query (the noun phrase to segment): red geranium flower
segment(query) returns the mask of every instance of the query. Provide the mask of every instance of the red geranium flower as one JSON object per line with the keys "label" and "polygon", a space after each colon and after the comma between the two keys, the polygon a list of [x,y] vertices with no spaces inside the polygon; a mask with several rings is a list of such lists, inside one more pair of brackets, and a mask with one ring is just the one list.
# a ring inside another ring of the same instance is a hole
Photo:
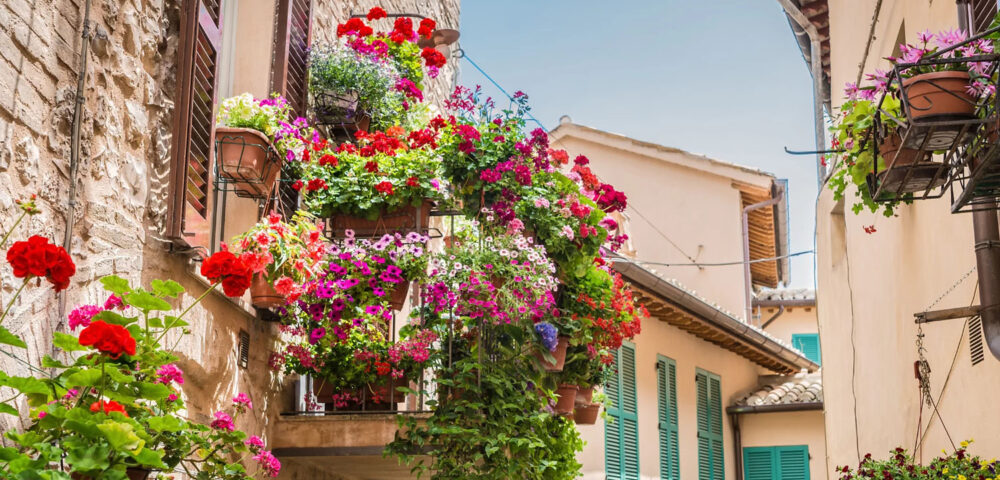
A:
{"label": "red geranium flower", "polygon": [[118,359],[124,352],[130,355],[135,355],[136,351],[136,343],[130,332],[122,326],[114,324],[109,324],[101,320],[97,320],[81,331],[79,338],[80,345],[85,346],[91,346],[114,359]]}
{"label": "red geranium flower", "polygon": [[406,182],[407,186],[414,187],[419,187],[419,182],[417,178],[412,176],[408,178]]}
{"label": "red geranium flower", "polygon": [[328,187],[327,183],[322,179],[317,178],[315,179],[310,179],[306,187],[306,191],[314,191],[322,189],[327,189]]}
{"label": "red geranium flower", "polygon": [[389,195],[393,195],[394,191],[392,183],[387,181],[383,181],[375,185],[375,190],[382,193]]}
{"label": "red geranium flower", "polygon": [[446,59],[442,53],[435,49],[430,47],[426,47],[421,51],[421,56],[425,61],[426,66],[431,67],[443,67],[446,63]]}
{"label": "red geranium flower", "polygon": [[427,18],[423,18],[419,24],[418,33],[419,35],[425,38],[430,38],[432,34],[436,27],[436,23],[433,19]]}
{"label": "red geranium flower", "polygon": [[387,12],[379,6],[374,7],[368,12],[367,17],[368,20],[371,21],[387,17]]}
{"label": "red geranium flower", "polygon": [[378,164],[374,161],[367,161],[364,168],[370,173],[374,173],[378,172]]}
{"label": "red geranium flower", "polygon": [[76,268],[71,258],[63,248],[54,244],[50,244],[47,238],[38,235],[30,237],[27,241],[17,241],[7,250],[7,260],[12,266],[14,276],[18,278],[37,277],[44,277],[52,284],[55,291],[59,291],[68,287],[70,277],[75,274]]}
{"label": "red geranium flower", "polygon": [[330,166],[334,167],[338,165],[338,159],[333,155],[329,154],[325,154],[320,158],[318,162],[320,166]]}
{"label": "red geranium flower", "polygon": [[291,188],[296,191],[300,191],[303,186],[303,184],[302,180],[296,180],[296,181],[292,183]]}
{"label": "red geranium flower", "polygon": [[215,282],[221,281],[225,294],[230,297],[237,297],[242,295],[250,285],[252,273],[250,269],[234,255],[227,251],[219,251],[203,261],[200,273],[210,281]]}
{"label": "red geranium flower", "polygon": [[90,411],[95,413],[104,411],[102,413],[109,414],[112,412],[119,412],[128,418],[128,415],[124,408],[124,406],[112,400],[107,401],[101,400],[91,404]]}

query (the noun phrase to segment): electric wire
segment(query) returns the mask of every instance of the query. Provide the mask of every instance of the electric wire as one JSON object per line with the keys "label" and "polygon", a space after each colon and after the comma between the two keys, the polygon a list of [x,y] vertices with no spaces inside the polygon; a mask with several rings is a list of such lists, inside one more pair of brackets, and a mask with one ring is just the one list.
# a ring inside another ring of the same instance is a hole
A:
{"label": "electric wire", "polygon": [[[498,89],[513,103],[514,98],[496,81],[481,68],[477,63],[473,61],[463,49],[458,49],[457,54],[457,58],[464,59],[478,71],[494,86]],[[541,128],[547,132],[547,128],[529,112],[526,112],[528,117],[533,121]]]}
{"label": "electric wire", "polygon": [[750,264],[773,261],[809,254],[814,254],[815,250],[807,250],[779,256],[758,259],[728,262],[708,263],[673,263],[655,262],[630,259],[626,257],[617,257],[623,262],[667,267],[690,266],[704,267],[721,266],[726,266]]}

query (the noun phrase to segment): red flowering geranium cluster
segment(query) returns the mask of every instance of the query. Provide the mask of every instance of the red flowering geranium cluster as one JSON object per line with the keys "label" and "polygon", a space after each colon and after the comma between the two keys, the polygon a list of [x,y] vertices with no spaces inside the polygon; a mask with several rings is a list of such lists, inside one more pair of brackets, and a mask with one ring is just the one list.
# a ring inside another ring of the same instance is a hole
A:
{"label": "red flowering geranium cluster", "polygon": [[242,261],[230,252],[222,250],[203,260],[200,271],[203,276],[213,283],[221,282],[226,295],[230,297],[239,297],[250,287],[252,276],[252,270]]}
{"label": "red flowering geranium cluster", "polygon": [[55,291],[61,291],[68,287],[70,278],[76,273],[76,266],[66,251],[61,247],[50,243],[47,238],[35,235],[24,241],[15,242],[7,251],[7,260],[12,266],[14,276],[18,278],[45,278],[52,284]]}
{"label": "red flowering geranium cluster", "polygon": [[82,330],[79,337],[79,343],[83,346],[91,346],[113,359],[118,359],[123,354],[136,355],[136,342],[129,331],[120,325],[110,324],[98,319]]}
{"label": "red flowering geranium cluster", "polygon": [[117,412],[127,417],[129,416],[122,404],[112,400],[104,401],[106,400],[100,400],[92,403],[90,406],[90,411],[95,413],[102,412],[109,415],[113,412]]}
{"label": "red flowering geranium cluster", "polygon": [[[410,43],[415,43],[421,38],[430,39],[436,28],[436,21],[430,18],[423,18],[415,31],[413,20],[407,17],[400,17],[395,19],[392,31],[378,33],[361,18],[352,18],[336,27],[337,38],[350,37],[348,44],[354,50],[365,55],[374,54],[380,57],[391,57],[393,53],[387,42],[391,42],[397,45],[404,45]],[[430,69],[438,69],[446,65],[446,59],[443,54],[434,48],[426,47],[420,52],[426,67]],[[373,7],[366,16],[367,20],[372,21],[388,17],[387,12],[380,7]]]}
{"label": "red flowering geranium cluster", "polygon": [[573,320],[583,320],[590,323],[592,327],[592,338],[588,348],[592,355],[600,355],[602,363],[610,363],[612,359],[610,352],[619,348],[624,340],[628,340],[641,333],[641,319],[650,315],[644,306],[636,303],[631,289],[624,281],[620,274],[614,274],[613,279],[613,286],[611,298],[596,299],[584,293],[580,293],[575,300],[591,311],[581,316],[573,315]]}

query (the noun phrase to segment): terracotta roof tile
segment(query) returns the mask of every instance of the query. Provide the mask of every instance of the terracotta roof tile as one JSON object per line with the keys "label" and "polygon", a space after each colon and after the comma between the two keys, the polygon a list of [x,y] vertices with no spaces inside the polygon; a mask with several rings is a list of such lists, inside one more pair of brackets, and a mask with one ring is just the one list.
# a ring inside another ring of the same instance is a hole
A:
{"label": "terracotta roof tile", "polygon": [[820,371],[813,373],[802,373],[791,376],[760,376],[761,385],[735,402],[735,406],[763,406],[823,402],[822,377]]}

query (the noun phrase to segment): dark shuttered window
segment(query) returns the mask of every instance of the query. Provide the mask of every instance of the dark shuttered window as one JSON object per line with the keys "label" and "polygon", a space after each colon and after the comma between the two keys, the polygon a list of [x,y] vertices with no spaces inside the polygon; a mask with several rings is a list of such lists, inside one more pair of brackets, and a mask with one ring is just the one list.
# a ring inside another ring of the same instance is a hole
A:
{"label": "dark shuttered window", "polygon": [[605,446],[606,474],[608,480],[639,480],[637,397],[636,387],[635,348],[629,344],[624,344],[614,354],[614,361],[612,366],[616,372],[614,377],[604,386],[611,404],[607,412],[611,419],[605,425]]}

